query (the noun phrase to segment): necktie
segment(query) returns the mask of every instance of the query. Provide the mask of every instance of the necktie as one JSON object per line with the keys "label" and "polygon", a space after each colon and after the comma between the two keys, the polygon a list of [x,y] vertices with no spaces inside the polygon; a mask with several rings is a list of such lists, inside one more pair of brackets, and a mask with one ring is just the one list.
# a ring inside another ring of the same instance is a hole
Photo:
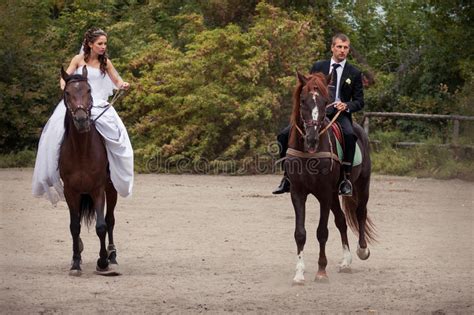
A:
{"label": "necktie", "polygon": [[337,68],[341,66],[340,64],[335,63],[331,66],[333,67],[331,74],[331,78],[328,86],[330,94],[330,98],[331,102],[334,102],[335,101],[337,85]]}

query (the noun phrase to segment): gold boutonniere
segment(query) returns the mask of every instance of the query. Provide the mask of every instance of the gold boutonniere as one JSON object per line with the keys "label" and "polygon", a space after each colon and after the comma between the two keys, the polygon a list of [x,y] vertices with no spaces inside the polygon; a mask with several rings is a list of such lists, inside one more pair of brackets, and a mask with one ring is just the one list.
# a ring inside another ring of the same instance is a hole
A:
{"label": "gold boutonniere", "polygon": [[351,83],[351,82],[350,78],[347,78],[345,82],[346,83],[350,85]]}

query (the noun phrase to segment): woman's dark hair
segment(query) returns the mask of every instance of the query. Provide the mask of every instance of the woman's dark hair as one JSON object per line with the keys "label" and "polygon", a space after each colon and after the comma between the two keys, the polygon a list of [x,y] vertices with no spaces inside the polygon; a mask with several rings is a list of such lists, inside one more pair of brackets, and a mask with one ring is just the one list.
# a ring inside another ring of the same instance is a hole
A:
{"label": "woman's dark hair", "polygon": [[[104,31],[98,28],[89,28],[84,35],[83,45],[84,55],[84,59],[86,63],[88,62],[91,52],[91,48],[89,47],[89,43],[94,43],[100,36],[104,36],[107,37],[107,33]],[[100,64],[100,70],[103,75],[105,75],[107,66],[107,62],[108,56],[106,51],[103,55],[99,55],[98,57]]]}

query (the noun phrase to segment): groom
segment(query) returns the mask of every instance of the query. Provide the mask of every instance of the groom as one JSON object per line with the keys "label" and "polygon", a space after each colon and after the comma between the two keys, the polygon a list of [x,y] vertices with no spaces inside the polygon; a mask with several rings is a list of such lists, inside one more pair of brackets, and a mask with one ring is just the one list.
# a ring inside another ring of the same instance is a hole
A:
{"label": "groom", "polygon": [[[361,72],[346,61],[350,48],[350,39],[344,34],[340,33],[333,36],[331,48],[332,56],[331,60],[324,60],[316,62],[311,68],[310,73],[322,72],[326,75],[330,75],[331,79],[328,86],[330,94],[330,103],[333,102],[334,106],[328,108],[326,114],[329,119],[333,118],[337,111],[341,109],[341,113],[336,121],[341,125],[344,141],[344,158],[342,164],[343,165],[344,177],[339,186],[339,194],[345,196],[352,196],[352,185],[350,178],[355,151],[355,147],[357,138],[354,133],[352,123],[352,113],[359,111],[363,108],[364,104],[362,77]],[[288,146],[289,126],[279,134],[277,138],[281,148],[280,156],[285,157]],[[290,183],[285,174],[278,188],[273,191],[273,194],[280,194],[290,191]]]}

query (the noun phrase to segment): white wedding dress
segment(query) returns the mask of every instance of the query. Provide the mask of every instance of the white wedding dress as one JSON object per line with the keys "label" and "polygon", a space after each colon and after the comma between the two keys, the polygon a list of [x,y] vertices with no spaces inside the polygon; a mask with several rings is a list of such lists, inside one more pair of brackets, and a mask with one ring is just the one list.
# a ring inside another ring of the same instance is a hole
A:
{"label": "white wedding dress", "polygon": [[[43,129],[38,148],[35,164],[32,185],[33,195],[38,197],[43,196],[50,200],[55,206],[59,200],[64,200],[63,185],[59,173],[58,165],[59,153],[65,130],[64,123],[66,108],[63,101],[61,101]],[[133,167],[133,150],[125,126],[112,105],[95,123],[96,129],[103,136],[107,152],[112,183],[119,194],[124,197],[131,195],[132,191],[134,174]],[[103,76],[99,68],[87,66],[88,74],[87,78],[90,85],[93,101],[93,105],[90,118],[94,119],[102,113],[108,104],[108,99],[116,88],[108,75]],[[75,74],[82,74],[82,66],[76,70]]]}

